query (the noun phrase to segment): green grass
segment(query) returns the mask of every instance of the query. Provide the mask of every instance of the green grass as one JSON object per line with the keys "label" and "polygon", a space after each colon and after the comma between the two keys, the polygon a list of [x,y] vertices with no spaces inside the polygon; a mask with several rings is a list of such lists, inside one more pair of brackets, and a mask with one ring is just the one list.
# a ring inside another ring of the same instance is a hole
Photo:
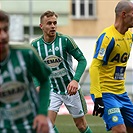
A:
{"label": "green grass", "polygon": [[[79,132],[75,125],[71,116],[69,115],[58,115],[56,121],[56,127],[58,128],[59,132],[60,133],[79,133]],[[108,132],[106,131],[104,123],[102,119],[102,118],[90,115],[86,115],[86,119],[88,123],[88,124],[92,130],[93,132],[94,133],[111,133],[110,131]]]}

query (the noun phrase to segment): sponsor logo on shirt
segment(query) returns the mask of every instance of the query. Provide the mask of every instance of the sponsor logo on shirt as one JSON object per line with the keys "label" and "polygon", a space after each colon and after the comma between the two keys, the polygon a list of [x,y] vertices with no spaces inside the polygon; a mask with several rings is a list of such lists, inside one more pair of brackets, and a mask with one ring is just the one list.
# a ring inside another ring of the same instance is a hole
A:
{"label": "sponsor logo on shirt", "polygon": [[116,46],[120,47],[120,44],[116,44]]}
{"label": "sponsor logo on shirt", "polygon": [[113,122],[117,122],[118,121],[118,117],[117,116],[113,116],[112,119]]}
{"label": "sponsor logo on shirt", "polygon": [[24,84],[20,82],[15,82],[17,81],[13,82],[9,82],[2,84],[1,88],[0,89],[0,101],[7,104],[10,103],[17,101],[20,101],[24,94],[27,88],[28,87]]}
{"label": "sponsor logo on shirt", "polygon": [[49,55],[51,56],[47,56],[44,60],[44,63],[45,61],[47,65],[52,68],[58,67],[62,61],[62,58],[59,57],[54,55]]}
{"label": "sponsor logo on shirt", "polygon": [[104,56],[105,52],[105,49],[103,48],[102,47],[99,51],[99,55],[102,56]]}
{"label": "sponsor logo on shirt", "polygon": [[27,102],[19,104],[17,106],[9,108],[10,109],[5,108],[7,109],[3,108],[0,108],[0,117],[1,115],[0,119],[15,120],[20,118],[24,118],[22,117],[26,116],[31,113],[33,109],[29,101],[25,101]]}
{"label": "sponsor logo on shirt", "polygon": [[108,115],[110,115],[116,113],[120,113],[120,109],[118,108],[112,108],[108,110]]}
{"label": "sponsor logo on shirt", "polygon": [[126,67],[116,66],[115,74],[114,75],[114,79],[119,80],[124,80],[124,75]]}
{"label": "sponsor logo on shirt", "polygon": [[62,77],[66,75],[67,75],[67,70],[64,68],[60,69],[52,72],[53,73],[49,76],[52,78]]}
{"label": "sponsor logo on shirt", "polygon": [[52,52],[52,49],[49,49],[48,52]]}
{"label": "sponsor logo on shirt", "polygon": [[127,62],[127,61],[129,57],[128,53],[124,52],[126,53],[123,53],[122,55],[119,53],[118,53],[115,55],[114,56],[111,60],[111,62],[119,62],[123,63]]}

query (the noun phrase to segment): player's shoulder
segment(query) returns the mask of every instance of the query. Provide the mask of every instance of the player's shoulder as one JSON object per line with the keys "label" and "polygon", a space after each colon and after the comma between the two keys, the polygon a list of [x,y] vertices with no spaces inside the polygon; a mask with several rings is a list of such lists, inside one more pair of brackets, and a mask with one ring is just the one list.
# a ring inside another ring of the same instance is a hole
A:
{"label": "player's shoulder", "polygon": [[17,44],[19,45],[15,44],[16,45],[10,44],[9,46],[11,50],[13,50],[18,51],[16,50],[21,51],[34,51],[34,48],[29,44]]}
{"label": "player's shoulder", "polygon": [[36,44],[37,42],[42,40],[42,35],[36,38],[31,41],[31,44]]}
{"label": "player's shoulder", "polygon": [[113,37],[113,32],[114,28],[112,24],[111,26],[104,28],[103,30],[98,37],[99,38],[103,40],[107,40],[110,41]]}
{"label": "player's shoulder", "polygon": [[33,47],[28,44],[11,44],[9,45],[11,49],[15,49],[18,50],[16,49],[20,50],[23,49],[21,50],[25,49],[29,49]]}
{"label": "player's shoulder", "polygon": [[68,35],[60,33],[61,32],[57,32],[57,36],[65,39],[72,39],[72,37]]}
{"label": "player's shoulder", "polygon": [[113,25],[110,26],[103,29],[102,33],[104,33],[108,35],[108,34],[112,33],[113,29],[114,31],[115,29]]}
{"label": "player's shoulder", "polygon": [[133,34],[130,29],[126,32],[126,35],[131,37],[133,41]]}
{"label": "player's shoulder", "polygon": [[33,55],[38,56],[38,54],[34,47],[33,47],[29,44],[21,44],[17,45],[9,45],[11,51],[15,52],[19,51],[20,52],[24,55],[28,55],[26,56],[30,55]]}

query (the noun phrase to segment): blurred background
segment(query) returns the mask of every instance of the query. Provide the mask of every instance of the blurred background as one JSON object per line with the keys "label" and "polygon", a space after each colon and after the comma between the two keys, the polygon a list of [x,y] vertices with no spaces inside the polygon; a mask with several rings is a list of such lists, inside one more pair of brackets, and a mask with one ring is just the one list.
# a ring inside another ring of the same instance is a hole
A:
{"label": "blurred background", "polygon": [[[1,9],[9,13],[10,17],[10,43],[13,44],[28,44],[34,39],[42,34],[42,32],[40,28],[39,27],[40,19],[40,15],[44,12],[48,10],[52,10],[54,11],[59,15],[58,20],[58,32],[63,32],[61,33],[67,34],[73,37],[75,41],[80,48],[84,54],[86,58],[88,63],[86,69],[86,70],[83,75],[80,82],[81,83],[84,95],[87,96],[89,95],[89,88],[90,84],[89,73],[89,68],[91,61],[93,57],[94,46],[98,35],[105,27],[109,26],[114,23],[115,14],[114,11],[115,7],[118,2],[118,0],[0,0],[0,9]],[[132,64],[133,58],[133,50],[132,50],[128,64],[127,70],[126,85],[127,91],[129,94],[132,100],[133,100],[133,62]],[[76,68],[77,63],[74,59],[74,68]],[[131,31],[133,31],[132,28]]]}

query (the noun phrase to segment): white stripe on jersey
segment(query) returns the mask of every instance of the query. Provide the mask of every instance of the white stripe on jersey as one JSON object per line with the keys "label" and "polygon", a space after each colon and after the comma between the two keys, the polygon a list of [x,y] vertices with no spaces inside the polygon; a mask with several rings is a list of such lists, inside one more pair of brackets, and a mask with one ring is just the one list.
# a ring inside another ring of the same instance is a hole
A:
{"label": "white stripe on jersey", "polygon": [[[69,66],[68,66],[72,74],[74,75],[75,73],[73,69],[73,67],[72,56],[71,55],[67,53],[67,62],[69,62]],[[67,37],[66,40],[67,42]]]}
{"label": "white stripe on jersey", "polygon": [[[60,94],[60,90],[56,79],[54,78],[53,77],[55,84],[56,82],[56,86],[58,90],[59,95]],[[52,50],[54,56],[55,54],[55,52],[54,49],[55,51],[54,42],[50,45],[52,45]],[[46,51],[47,53],[48,56],[48,51]],[[47,46],[46,43],[45,45]],[[53,92],[53,89],[52,90]]]}
{"label": "white stripe on jersey", "polygon": [[71,55],[67,53],[67,62],[69,62],[69,66],[68,66],[72,74],[74,75],[75,73],[73,69],[73,67],[72,56]]}
{"label": "white stripe on jersey", "polygon": [[0,72],[0,87],[2,85],[3,81],[2,74]]}
{"label": "white stripe on jersey", "polygon": [[38,40],[37,44],[38,48],[38,53],[42,60],[41,52],[40,49],[41,51],[40,46],[40,44]]}
{"label": "white stripe on jersey", "polygon": [[[3,128],[4,126],[4,121],[2,119],[0,122],[0,127]],[[1,120],[1,115],[0,118]]]}
{"label": "white stripe on jersey", "polygon": [[[63,57],[63,55],[62,50],[63,52],[62,45],[62,41],[60,37],[59,39],[59,44],[61,57]],[[61,76],[61,79],[63,83],[64,88],[66,88],[65,84],[64,85],[64,81]],[[70,75],[68,73],[68,78],[70,82],[71,80]],[[66,66],[63,60],[63,65],[66,70]],[[67,89],[65,91],[65,93],[67,93]]]}
{"label": "white stripe on jersey", "polygon": [[23,71],[23,76],[26,84],[27,84],[28,86],[29,82],[27,78],[27,74],[25,65],[26,65],[23,58],[22,53],[19,51],[17,51],[17,54],[18,58],[22,71],[23,69],[22,73]]}
{"label": "white stripe on jersey", "polygon": [[[47,58],[48,54],[48,51],[47,44],[44,43],[44,48],[46,56]],[[52,43],[51,45],[53,46]]]}
{"label": "white stripe on jersey", "polygon": [[14,72],[13,65],[11,61],[12,60],[9,60],[7,65],[9,73],[10,73],[11,79],[11,80],[15,81],[16,79],[15,73]]}

